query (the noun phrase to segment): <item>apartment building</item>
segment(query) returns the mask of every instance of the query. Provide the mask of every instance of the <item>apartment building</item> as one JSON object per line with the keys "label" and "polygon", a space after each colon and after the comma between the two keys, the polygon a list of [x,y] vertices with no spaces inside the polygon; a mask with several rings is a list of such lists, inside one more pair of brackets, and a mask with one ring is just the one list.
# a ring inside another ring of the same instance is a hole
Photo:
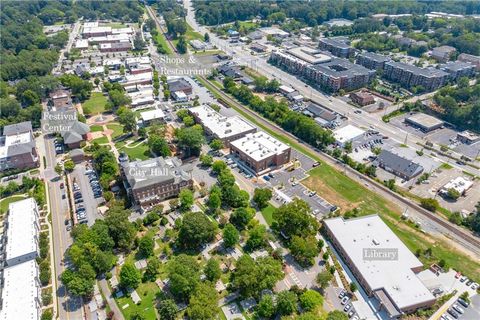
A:
{"label": "apartment building", "polygon": [[383,70],[386,62],[390,61],[390,58],[386,56],[374,53],[368,52],[364,52],[362,53],[357,55],[356,58],[356,63],[365,67],[369,69],[378,70]]}
{"label": "apartment building", "polygon": [[20,319],[33,320],[39,320],[41,317],[41,285],[39,279],[39,270],[36,260],[39,254],[39,245],[38,245],[40,229],[39,218],[39,210],[35,201],[32,197],[26,199],[10,203],[7,215],[3,240],[1,248],[4,259],[2,263],[3,270],[0,274],[0,282],[2,285],[0,292],[0,320]]}
{"label": "apartment building", "polygon": [[329,57],[323,53],[314,52],[310,52],[303,50],[301,56],[297,54],[295,56],[289,52],[272,52],[270,58],[270,62],[286,70],[291,73],[300,75],[315,83],[320,87],[327,90],[335,92],[341,89],[348,90],[353,90],[361,88],[365,86],[372,80],[375,75],[375,70],[370,70],[360,65],[351,63],[350,60],[332,57]]}
{"label": "apartment building", "polygon": [[456,51],[457,50],[453,47],[449,46],[444,45],[446,46],[441,46],[433,48],[430,56],[439,62],[441,62],[445,63],[445,62],[449,61],[452,56]]}
{"label": "apartment building", "polygon": [[469,78],[474,76],[476,72],[475,70],[475,66],[472,64],[467,62],[455,61],[453,62],[451,61],[439,66],[440,69],[448,73],[449,75],[449,79],[453,81],[457,81],[459,78],[464,77],[469,77]]}
{"label": "apartment building", "polygon": [[405,87],[410,88],[417,86],[421,86],[428,91],[433,91],[443,86],[447,82],[449,75],[447,72],[438,69],[430,68],[420,68],[406,63],[391,61],[385,62],[385,67],[383,75],[386,79],[400,84]]}
{"label": "apartment building", "polygon": [[341,58],[348,58],[353,56],[355,51],[349,44],[348,39],[343,37],[337,37],[335,38],[321,38],[319,41],[319,47],[321,50],[325,50],[330,52],[334,55]]}
{"label": "apartment building", "polygon": [[39,159],[33,134],[31,122],[28,121],[5,126],[3,130],[3,136],[0,137],[0,171],[11,169],[25,169],[39,167]]}
{"label": "apartment building", "polygon": [[182,164],[181,160],[175,157],[159,157],[142,161],[121,161],[121,171],[125,187],[129,195],[137,205],[140,205],[145,211],[165,200],[173,197],[177,197],[183,188],[193,188],[192,167],[190,164]]}
{"label": "apartment building", "polygon": [[476,69],[476,71],[480,71],[480,56],[476,56],[464,53],[463,53],[459,55],[457,60],[462,62],[466,62],[470,63],[474,65]]}

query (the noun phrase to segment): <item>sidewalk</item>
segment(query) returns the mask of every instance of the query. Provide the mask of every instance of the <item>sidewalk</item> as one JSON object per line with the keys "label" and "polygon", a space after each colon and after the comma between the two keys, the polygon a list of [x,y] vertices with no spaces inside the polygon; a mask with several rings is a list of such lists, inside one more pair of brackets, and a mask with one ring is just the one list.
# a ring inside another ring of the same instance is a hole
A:
{"label": "sidewalk", "polygon": [[100,289],[104,295],[107,302],[110,308],[114,313],[114,315],[115,319],[120,320],[125,320],[125,319],[115,300],[113,298],[112,292],[111,292],[106,279],[102,279],[98,281],[98,282],[100,286]]}

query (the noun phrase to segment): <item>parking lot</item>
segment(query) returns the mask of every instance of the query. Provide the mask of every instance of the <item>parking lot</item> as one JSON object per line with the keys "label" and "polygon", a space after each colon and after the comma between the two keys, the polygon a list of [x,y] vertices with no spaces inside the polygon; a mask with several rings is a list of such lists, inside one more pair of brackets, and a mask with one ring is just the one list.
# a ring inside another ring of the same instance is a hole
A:
{"label": "parking lot", "polygon": [[89,165],[84,164],[78,164],[70,175],[72,184],[70,187],[73,194],[73,198],[74,204],[72,209],[76,218],[79,223],[86,223],[90,226],[94,224],[95,220],[102,216],[98,213],[98,206],[104,201],[101,192],[97,191],[102,188],[98,185],[97,186],[98,180]]}
{"label": "parking lot", "polygon": [[[434,197],[438,190],[440,189],[451,180],[459,177],[463,177],[468,180],[472,179],[465,175],[458,169],[453,168],[451,169],[444,169],[439,172],[433,172],[430,176],[427,181],[418,185],[413,183],[411,191],[414,194],[425,198]],[[480,189],[477,182],[475,180],[473,186],[467,191],[465,196],[461,196],[455,201],[449,200],[437,195],[436,198],[439,202],[441,206],[453,212],[457,211],[461,212],[462,210],[473,211],[480,197]]]}

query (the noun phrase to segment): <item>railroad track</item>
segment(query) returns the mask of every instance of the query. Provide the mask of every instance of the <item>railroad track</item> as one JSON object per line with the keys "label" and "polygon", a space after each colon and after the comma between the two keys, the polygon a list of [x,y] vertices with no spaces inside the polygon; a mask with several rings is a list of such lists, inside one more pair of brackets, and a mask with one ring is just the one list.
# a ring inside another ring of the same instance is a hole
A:
{"label": "railroad track", "polygon": [[150,6],[146,6],[149,16],[154,20],[160,33],[162,33],[165,38],[166,41],[172,52],[177,53],[177,49],[176,48],[171,41],[167,38],[166,34],[167,34],[163,27],[161,25],[159,21],[157,16],[154,11]]}
{"label": "railroad track", "polygon": [[[396,193],[369,177],[364,175],[349,167],[341,167],[356,177],[357,182],[363,183],[363,181],[367,181],[390,196],[394,198],[409,208],[418,212],[426,218],[432,221],[465,241],[462,243],[466,248],[480,256],[480,239],[471,233],[452,224],[434,213],[427,210]],[[219,89],[210,81],[202,76],[198,76],[204,81],[208,83],[219,96],[226,102],[235,106],[259,121],[265,126],[272,130],[287,136],[293,140],[300,141],[297,137],[281,128],[277,125],[270,122],[247,107],[244,106]],[[331,165],[337,168],[336,159],[326,154],[316,151],[313,147],[302,141],[303,146],[311,153],[315,155]]]}

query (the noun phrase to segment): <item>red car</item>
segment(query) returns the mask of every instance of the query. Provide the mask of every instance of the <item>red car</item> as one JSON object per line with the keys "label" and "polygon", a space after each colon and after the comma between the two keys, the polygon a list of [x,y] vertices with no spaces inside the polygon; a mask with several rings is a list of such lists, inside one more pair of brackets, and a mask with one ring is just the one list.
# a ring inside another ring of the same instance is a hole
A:
{"label": "red car", "polygon": [[64,188],[64,184],[63,181],[60,185],[60,188],[63,189]]}
{"label": "red car", "polygon": [[461,277],[461,273],[459,272],[457,272],[455,276],[456,279],[459,279]]}

